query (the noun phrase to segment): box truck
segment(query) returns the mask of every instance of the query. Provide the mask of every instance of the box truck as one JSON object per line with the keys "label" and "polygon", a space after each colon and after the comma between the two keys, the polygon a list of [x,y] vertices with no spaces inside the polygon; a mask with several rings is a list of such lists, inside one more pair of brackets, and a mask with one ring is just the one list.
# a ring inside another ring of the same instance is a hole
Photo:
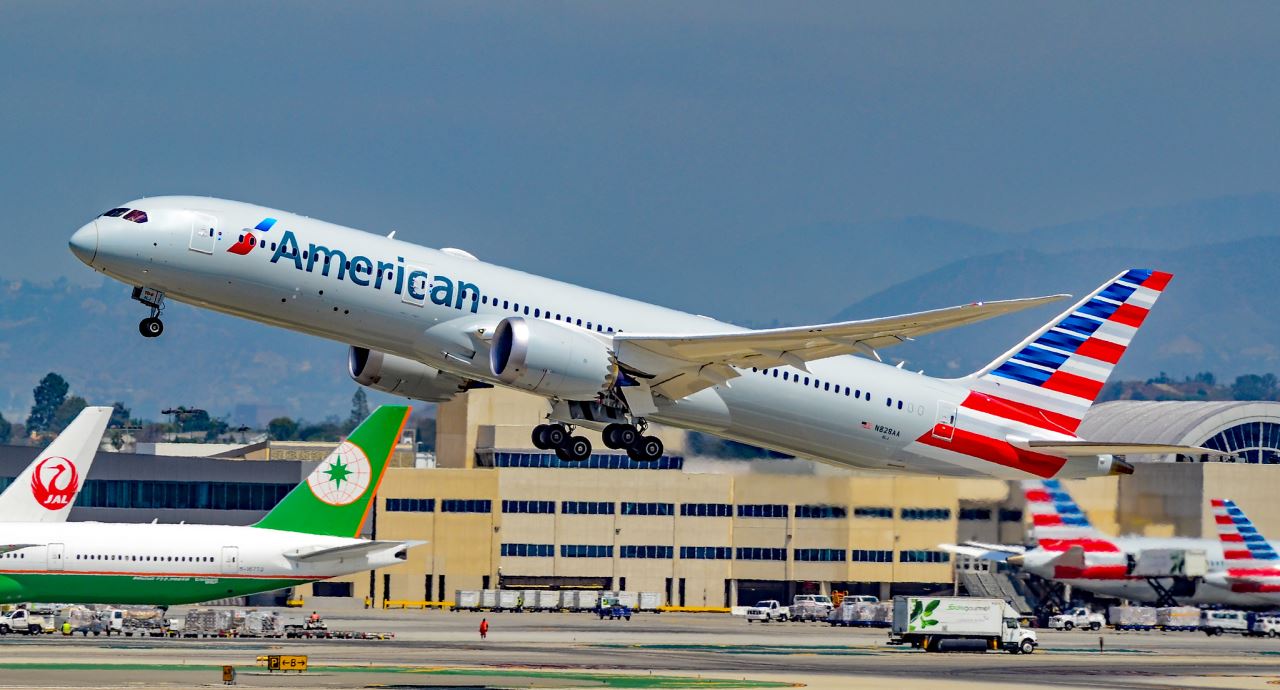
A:
{"label": "box truck", "polygon": [[1035,631],[1021,627],[1017,613],[1005,600],[967,597],[895,597],[893,604],[893,617],[889,644],[906,644],[932,652],[940,650],[946,641],[977,640],[984,642],[988,649],[1027,654],[1032,653],[1039,644]]}

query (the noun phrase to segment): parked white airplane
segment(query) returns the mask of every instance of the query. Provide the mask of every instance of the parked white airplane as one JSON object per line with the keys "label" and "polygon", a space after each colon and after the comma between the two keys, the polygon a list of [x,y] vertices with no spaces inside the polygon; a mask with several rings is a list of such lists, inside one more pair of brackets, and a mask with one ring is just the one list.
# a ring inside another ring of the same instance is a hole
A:
{"label": "parked white airplane", "polygon": [[77,416],[0,495],[0,522],[38,523],[43,522],[65,522],[93,462],[113,410],[109,407],[86,407]]}
{"label": "parked white airplane", "polygon": [[481,262],[464,250],[427,248],[266,207],[210,198],[163,197],[138,200],[108,211],[72,235],[70,248],[84,263],[135,288],[132,296],[152,309],[139,328],[152,338],[163,331],[159,317],[166,297],[350,344],[349,371],[363,385],[409,398],[440,401],[476,385],[508,386],[541,395],[551,402],[550,423],[538,426],[532,442],[568,461],[587,460],[592,450],[587,438],[573,435],[573,424],[603,430],[605,443],[640,461],[655,461],[664,451],[658,438],[644,435],[648,419],[844,466],[950,476],[1083,477],[1132,470],[1115,454],[1207,452],[1178,446],[1092,443],[1074,436],[1080,421],[1171,275],[1139,268],[1123,272],[980,371],[961,379],[942,380],[881,364],[877,351],[905,340],[1061,299],[1066,295],[972,304],[900,316],[812,326],[751,330]]}
{"label": "parked white airplane", "polygon": [[410,547],[423,542],[375,541],[356,539],[409,414],[407,406],[382,406],[360,425],[314,471],[261,520],[252,527],[180,524],[44,523],[0,523],[0,603],[31,601],[126,604],[183,604],[262,592],[401,563]]}
{"label": "parked white airplane", "polygon": [[1171,578],[1153,578],[1181,605],[1269,606],[1280,602],[1280,595],[1266,595],[1256,588],[1228,581],[1228,560],[1218,539],[1164,538],[1133,536],[1112,537],[1099,531],[1057,480],[1024,482],[1024,491],[1032,524],[1032,537],[1036,545],[1029,549],[1014,545],[998,545],[969,542],[961,545],[941,544],[944,550],[984,559],[1005,562],[1043,578],[1067,584],[1075,589],[1138,602],[1155,603],[1161,598],[1150,578],[1136,575],[1145,552],[1203,552],[1209,572],[1199,581],[1184,581],[1182,588]]}

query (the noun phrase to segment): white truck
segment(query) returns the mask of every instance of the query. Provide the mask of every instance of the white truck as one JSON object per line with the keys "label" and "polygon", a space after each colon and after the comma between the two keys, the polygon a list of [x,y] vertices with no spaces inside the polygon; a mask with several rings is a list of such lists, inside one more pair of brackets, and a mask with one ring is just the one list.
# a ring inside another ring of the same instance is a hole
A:
{"label": "white truck", "polygon": [[789,609],[789,616],[792,620],[811,621],[823,621],[827,620],[834,606],[830,597],[826,595],[803,594],[794,596],[792,605]]}
{"label": "white truck", "polygon": [[1035,631],[1021,627],[1017,613],[1005,600],[967,597],[909,597],[894,598],[890,644],[906,644],[932,652],[941,651],[943,644],[949,641],[966,640],[982,641],[988,649],[1027,654],[1033,653],[1039,644]]}
{"label": "white truck", "polygon": [[756,603],[754,606],[748,608],[746,612],[746,619],[749,623],[753,621],[766,622],[776,621],[780,622],[788,620],[790,615],[788,607],[782,606],[780,602],[776,600],[765,600]]}
{"label": "white truck", "polygon": [[1269,615],[1260,615],[1255,617],[1251,625],[1250,634],[1254,636],[1262,636],[1275,637],[1280,636],[1280,617]]}
{"label": "white truck", "polygon": [[1094,612],[1084,607],[1077,607],[1051,617],[1048,621],[1048,627],[1052,629],[1069,631],[1077,628],[1095,631],[1099,630],[1107,623],[1103,614]]}
{"label": "white truck", "polygon": [[1251,616],[1248,612],[1236,610],[1204,610],[1201,614],[1201,630],[1208,636],[1221,635],[1225,633],[1248,635],[1252,633]]}
{"label": "white truck", "polygon": [[0,635],[12,633],[23,634],[41,634],[54,631],[52,618],[24,609],[19,608],[0,616]]}

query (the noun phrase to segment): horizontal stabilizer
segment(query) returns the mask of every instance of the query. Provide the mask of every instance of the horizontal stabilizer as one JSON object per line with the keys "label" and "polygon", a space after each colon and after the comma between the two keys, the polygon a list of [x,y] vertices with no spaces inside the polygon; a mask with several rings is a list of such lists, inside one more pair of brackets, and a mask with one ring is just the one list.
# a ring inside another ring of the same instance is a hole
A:
{"label": "horizontal stabilizer", "polygon": [[1025,553],[1027,547],[1020,545],[994,544],[972,541],[966,541],[962,544],[967,547],[983,549],[990,551],[996,551],[1014,554]]}
{"label": "horizontal stabilizer", "polygon": [[944,543],[938,545],[941,550],[951,553],[988,561],[1003,562],[1015,554],[1008,551],[986,549],[965,544],[961,545],[949,544]]}
{"label": "horizontal stabilizer", "polygon": [[386,541],[371,541],[335,547],[305,547],[284,553],[285,557],[294,561],[304,563],[327,561],[336,561],[363,557],[370,554],[400,546],[411,547],[428,543],[424,541]]}
{"label": "horizontal stabilizer", "polygon": [[1033,440],[1022,443],[1013,443],[1036,451],[1063,456],[1130,455],[1151,454],[1155,455],[1176,454],[1195,456],[1202,455],[1231,455],[1224,452],[1201,447],[1153,443],[1124,443],[1081,441]]}

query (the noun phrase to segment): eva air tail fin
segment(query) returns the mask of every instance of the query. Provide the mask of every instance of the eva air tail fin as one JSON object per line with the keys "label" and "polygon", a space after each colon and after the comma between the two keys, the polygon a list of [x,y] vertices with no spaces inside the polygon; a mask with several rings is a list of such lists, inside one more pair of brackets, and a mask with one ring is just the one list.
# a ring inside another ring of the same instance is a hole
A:
{"label": "eva air tail fin", "polygon": [[260,528],[324,535],[350,537],[357,536],[366,518],[388,463],[410,414],[410,407],[385,405],[379,407],[363,422],[301,483],[254,526]]}

